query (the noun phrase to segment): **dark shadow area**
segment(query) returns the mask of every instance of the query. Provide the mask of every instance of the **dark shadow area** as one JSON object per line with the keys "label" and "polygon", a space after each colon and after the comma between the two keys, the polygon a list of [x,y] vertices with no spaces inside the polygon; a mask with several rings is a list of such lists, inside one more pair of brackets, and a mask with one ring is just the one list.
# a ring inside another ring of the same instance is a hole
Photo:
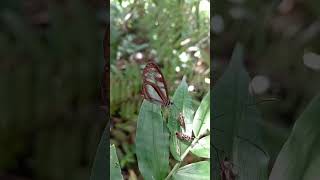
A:
{"label": "dark shadow area", "polygon": [[264,142],[267,150],[270,155],[270,171],[279,152],[290,133],[293,125],[307,105],[320,91],[320,48],[318,39],[320,38],[320,23],[319,19],[320,11],[320,6],[319,1],[283,0],[277,1],[256,1],[231,0],[229,1],[216,1],[211,20],[211,29],[213,44],[211,49],[213,73],[215,81],[220,78],[222,74],[227,67],[236,42],[242,42],[245,48],[245,64],[251,78],[250,86],[252,95],[253,93],[259,102],[257,105],[263,116],[264,121],[262,121]]}
{"label": "dark shadow area", "polygon": [[48,0],[44,1],[36,0],[27,1],[11,0],[3,0],[0,6],[0,111],[0,180],[29,180],[34,179],[45,180],[89,180],[90,170],[101,135],[107,120],[105,112],[101,107],[101,85],[104,62],[102,42],[108,18],[105,1],[91,0],[81,1],[77,0],[55,1]]}

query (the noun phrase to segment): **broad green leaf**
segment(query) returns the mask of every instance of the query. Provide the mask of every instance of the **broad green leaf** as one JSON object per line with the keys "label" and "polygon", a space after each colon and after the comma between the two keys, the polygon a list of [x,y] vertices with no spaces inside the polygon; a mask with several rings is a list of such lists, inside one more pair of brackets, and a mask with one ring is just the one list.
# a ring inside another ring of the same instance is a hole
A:
{"label": "broad green leaf", "polygon": [[108,169],[108,163],[109,149],[108,147],[110,146],[107,141],[107,136],[108,126],[106,126],[105,130],[104,130],[99,144],[97,150],[93,166],[91,172],[90,180],[104,180],[109,178],[108,175],[107,171]]}
{"label": "broad green leaf", "polygon": [[[181,160],[181,156],[190,145],[190,143],[188,142],[183,141],[179,140],[176,136],[176,132],[182,132],[187,135],[191,136],[192,134],[192,124],[193,116],[194,112],[192,108],[192,100],[189,94],[188,93],[188,86],[184,77],[175,92],[173,98],[174,105],[171,106],[170,112],[168,120],[168,130],[169,128],[171,134],[170,139],[170,149],[171,153],[175,159],[179,161]],[[179,125],[178,120],[178,116],[181,111],[184,117],[185,125],[186,129],[184,129]]]}
{"label": "broad green leaf", "polygon": [[145,100],[142,104],[139,115],[137,124],[136,141],[136,153],[138,161],[139,169],[144,178],[144,179],[157,180],[161,180],[165,178],[168,172],[169,166],[169,138],[168,131],[161,114],[161,110],[160,106],[151,103]]}
{"label": "broad green leaf", "polygon": [[193,124],[193,130],[196,137],[200,137],[200,136],[205,134],[207,130],[210,130],[210,93],[209,91],[203,99],[194,117]]}
{"label": "broad green leaf", "polygon": [[210,162],[208,161],[199,161],[201,162],[192,163],[178,169],[177,173],[173,175],[173,179],[176,180],[210,180]]}
{"label": "broad green leaf", "polygon": [[212,123],[213,129],[213,137],[212,146],[219,150],[223,150],[223,153],[219,151],[219,159],[214,155],[214,169],[218,169],[214,173],[214,179],[220,179],[220,161],[226,157],[230,159],[232,163],[239,167],[239,172],[238,179],[243,180],[251,179],[260,180],[264,180],[268,178],[267,173],[267,168],[269,157],[267,153],[263,150],[261,136],[261,128],[259,122],[261,119],[260,114],[255,106],[255,100],[249,93],[249,82],[250,78],[243,65],[243,48],[239,43],[235,48],[228,68],[223,75],[215,85],[213,89],[213,99],[211,99],[213,106],[213,111],[215,116]]}
{"label": "broad green leaf", "polygon": [[[172,99],[173,103],[175,104],[171,106],[170,111],[169,119],[168,123],[168,127],[171,133],[175,134],[175,132],[180,131],[184,132],[185,134],[192,135],[192,122],[194,111],[192,108],[192,101],[191,97],[188,92],[188,85],[186,82],[186,78],[184,77],[176,90]],[[178,120],[177,122],[179,113],[182,113],[184,117],[186,129],[181,128],[179,125]]]}
{"label": "broad green leaf", "polygon": [[192,153],[200,157],[206,158],[210,158],[210,135],[209,135],[207,136],[206,136],[200,139],[191,150]]}
{"label": "broad green leaf", "polygon": [[121,168],[117,157],[116,150],[115,146],[113,145],[111,146],[110,147],[110,179],[115,180],[122,180],[123,178],[121,172]]}
{"label": "broad green leaf", "polygon": [[275,180],[279,179],[284,180],[312,180],[320,178],[320,173],[319,169],[320,165],[320,123],[319,119],[320,115],[320,95],[313,99],[306,109],[298,119],[295,123],[291,134],[280,152],[270,175],[270,180]]}

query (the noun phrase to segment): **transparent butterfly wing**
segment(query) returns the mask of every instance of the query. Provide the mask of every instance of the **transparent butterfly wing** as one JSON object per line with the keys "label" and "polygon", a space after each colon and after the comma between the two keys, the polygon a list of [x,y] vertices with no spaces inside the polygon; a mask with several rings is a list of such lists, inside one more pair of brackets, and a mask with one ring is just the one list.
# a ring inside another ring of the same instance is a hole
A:
{"label": "transparent butterfly wing", "polygon": [[150,82],[156,84],[165,96],[168,97],[167,88],[166,83],[164,77],[159,68],[157,65],[151,62],[152,63],[148,63],[144,69],[143,76],[144,74],[144,81]]}
{"label": "transparent butterfly wing", "polygon": [[146,65],[146,66],[143,71],[143,92],[146,99],[161,105],[166,105],[170,102],[167,91],[167,87],[165,82],[164,77],[159,68],[156,64],[155,64],[151,62]]}
{"label": "transparent butterfly wing", "polygon": [[147,83],[145,83],[143,87],[143,92],[144,98],[154,103],[159,105],[163,105],[163,101],[159,94],[157,92],[152,85],[151,85]]}

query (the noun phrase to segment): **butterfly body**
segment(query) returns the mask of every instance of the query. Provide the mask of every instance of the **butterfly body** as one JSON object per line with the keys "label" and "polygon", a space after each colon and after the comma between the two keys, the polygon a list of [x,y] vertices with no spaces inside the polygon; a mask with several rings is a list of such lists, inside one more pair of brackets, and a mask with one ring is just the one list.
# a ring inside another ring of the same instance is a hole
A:
{"label": "butterfly body", "polygon": [[181,127],[183,127],[185,130],[185,123],[183,114],[180,112],[178,117],[178,121]]}
{"label": "butterfly body", "polygon": [[189,142],[193,141],[194,138],[185,134],[184,134],[180,132],[176,132],[176,136],[181,140],[188,141]]}

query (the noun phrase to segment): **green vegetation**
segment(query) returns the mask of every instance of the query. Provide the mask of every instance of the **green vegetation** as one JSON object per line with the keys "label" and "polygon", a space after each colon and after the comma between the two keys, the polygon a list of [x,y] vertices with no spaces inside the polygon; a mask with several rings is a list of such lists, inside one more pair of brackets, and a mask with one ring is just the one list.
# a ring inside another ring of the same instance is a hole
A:
{"label": "green vegetation", "polygon": [[[320,92],[319,69],[317,63],[319,59],[319,24],[318,20],[320,9],[319,2],[312,1],[283,0],[279,1],[236,1],[217,1],[214,7],[214,13],[212,18],[211,35],[214,40],[211,56],[214,61],[212,76],[217,80],[221,80],[220,84],[228,83],[222,80],[230,67],[231,56],[237,42],[241,42],[243,46],[243,63],[250,80],[245,86],[251,90],[250,95],[256,98],[255,104],[260,112],[259,118],[260,134],[258,139],[263,142],[263,149],[269,154],[269,167],[267,171],[269,176],[274,162],[278,161],[271,174],[273,179],[302,179],[303,173],[306,178],[313,174],[311,166],[315,168],[316,160],[311,152],[317,151],[317,142],[312,140],[313,145],[309,145],[309,139],[303,133],[296,137],[301,127],[316,126],[316,123],[312,123],[301,117],[309,108],[308,103],[316,104],[313,99]],[[231,124],[229,119],[223,116],[222,106],[217,104],[213,117],[217,116],[216,125],[221,121],[221,126],[236,127],[242,125],[242,121],[237,124]],[[304,164],[299,165],[295,164],[293,158],[302,157]],[[229,83],[229,87],[220,90],[225,93],[237,84]],[[226,102],[231,97],[227,96],[213,102]],[[310,135],[318,134],[317,130],[311,129]],[[231,130],[225,136],[229,137],[236,132]],[[218,81],[214,81],[214,88],[218,89]],[[219,144],[217,136],[211,140]],[[222,96],[212,93],[213,97],[218,98]],[[288,168],[286,172],[282,171],[279,167]],[[288,148],[298,150],[295,152],[289,152]],[[307,152],[311,155],[308,158],[303,154]],[[270,98],[277,99],[272,101],[263,101]],[[288,166],[287,162],[292,162],[292,167]],[[232,153],[230,144],[227,149]],[[223,120],[230,123],[222,124]],[[245,127],[246,131],[253,128]],[[295,174],[288,175],[295,170]],[[236,123],[239,119],[233,119]],[[243,98],[246,94],[238,97]],[[297,171],[296,167],[302,168]],[[303,146],[303,149],[296,149]],[[240,79],[236,82],[244,81]],[[223,110],[228,112],[232,110]]]}
{"label": "green vegetation", "polygon": [[205,4],[209,6],[208,0],[182,1],[171,1],[167,0],[161,1],[141,0],[115,1],[111,1],[111,45],[110,54],[111,74],[110,78],[111,84],[110,96],[111,108],[111,138],[110,143],[115,145],[119,159],[124,178],[140,176],[137,164],[135,145],[135,138],[138,115],[139,110],[142,103],[141,90],[142,83],[141,74],[141,68],[145,65],[148,60],[155,60],[159,65],[167,83],[169,91],[169,94],[172,98],[173,93],[183,76],[187,77],[190,93],[194,97],[192,102],[196,108],[209,89],[210,68],[209,43],[209,9],[203,8]]}

